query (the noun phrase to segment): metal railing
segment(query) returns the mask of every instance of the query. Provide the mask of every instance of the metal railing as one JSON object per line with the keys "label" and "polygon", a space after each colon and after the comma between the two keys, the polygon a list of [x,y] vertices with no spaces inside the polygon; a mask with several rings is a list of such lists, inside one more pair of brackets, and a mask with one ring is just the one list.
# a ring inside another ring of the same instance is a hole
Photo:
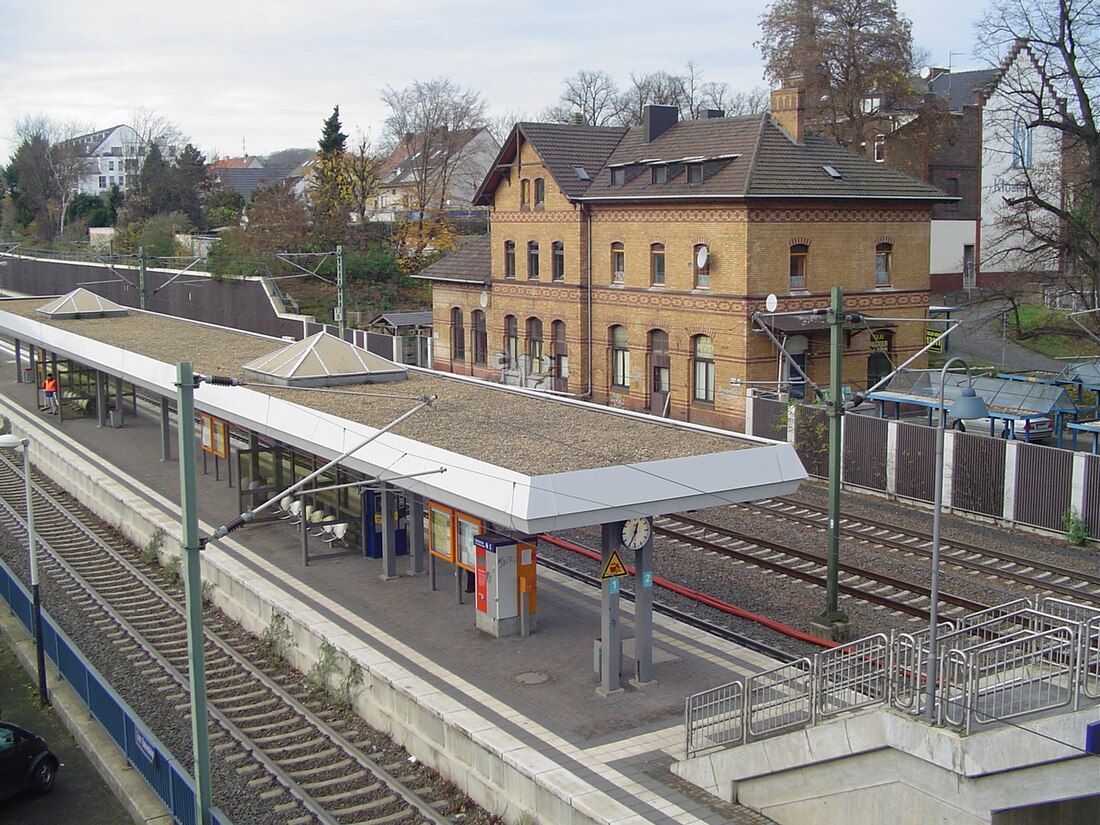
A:
{"label": "metal railing", "polygon": [[1014,718],[1064,708],[1077,708],[1100,699],[1100,609],[1051,598],[1037,598],[1034,604],[1023,598],[964,617],[956,623],[942,622],[935,651],[930,654],[928,629],[913,633],[878,634],[690,696],[685,711],[687,757],[715,748],[732,746],[806,727],[837,715],[873,705],[890,705],[915,715],[924,714],[926,657],[936,654],[939,663],[933,719],[965,733]]}

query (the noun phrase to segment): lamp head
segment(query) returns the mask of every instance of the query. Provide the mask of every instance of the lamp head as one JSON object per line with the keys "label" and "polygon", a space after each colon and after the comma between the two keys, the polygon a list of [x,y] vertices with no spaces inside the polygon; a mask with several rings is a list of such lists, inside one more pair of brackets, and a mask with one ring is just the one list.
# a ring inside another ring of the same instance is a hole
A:
{"label": "lamp head", "polygon": [[972,386],[967,386],[962,388],[961,394],[948,411],[950,416],[959,420],[981,419],[989,416],[988,409],[983,399],[977,395]]}
{"label": "lamp head", "polygon": [[0,449],[13,449],[18,447],[25,446],[29,443],[28,439],[24,439],[9,433],[0,435]]}

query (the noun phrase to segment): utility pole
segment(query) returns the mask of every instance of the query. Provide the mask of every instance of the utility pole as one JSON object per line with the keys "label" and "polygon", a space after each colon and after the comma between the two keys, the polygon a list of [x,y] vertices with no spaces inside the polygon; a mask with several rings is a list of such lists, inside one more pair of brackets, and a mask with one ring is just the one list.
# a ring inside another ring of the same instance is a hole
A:
{"label": "utility pole", "polygon": [[143,245],[139,250],[139,281],[140,309],[145,310],[147,309],[148,290],[147,286],[146,257]]}
{"label": "utility pole", "polygon": [[345,316],[346,296],[346,280],[344,262],[344,246],[339,244],[336,248],[337,282],[337,321],[340,338],[344,339],[345,326],[346,320]]}
{"label": "utility pole", "polygon": [[849,618],[839,607],[840,504],[842,456],[842,425],[844,410],[842,387],[843,330],[846,318],[843,307],[842,288],[834,286],[831,291],[831,302],[826,316],[830,331],[830,389],[827,402],[828,431],[829,435],[828,475],[829,489],[826,589],[826,611],[812,621],[812,626],[819,634],[837,641],[846,639],[849,632]]}
{"label": "utility pole", "polygon": [[212,803],[210,758],[206,694],[200,563],[200,553],[203,543],[199,537],[197,503],[197,484],[195,470],[194,405],[195,378],[191,362],[179,362],[177,370],[177,408],[183,548],[184,552],[186,617],[188,641],[193,747],[194,756],[197,817],[195,825],[210,825],[210,810]]}

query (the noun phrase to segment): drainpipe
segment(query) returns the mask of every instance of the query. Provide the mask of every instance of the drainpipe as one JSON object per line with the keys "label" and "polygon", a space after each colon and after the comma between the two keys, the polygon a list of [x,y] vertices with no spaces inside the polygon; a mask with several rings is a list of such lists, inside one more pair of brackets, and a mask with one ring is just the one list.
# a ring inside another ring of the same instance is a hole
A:
{"label": "drainpipe", "polygon": [[590,398],[593,393],[593,325],[592,310],[593,306],[592,269],[592,218],[590,207],[583,203],[579,205],[586,222],[586,279],[587,301],[587,338],[586,342],[587,352],[586,365],[587,387],[581,398]]}

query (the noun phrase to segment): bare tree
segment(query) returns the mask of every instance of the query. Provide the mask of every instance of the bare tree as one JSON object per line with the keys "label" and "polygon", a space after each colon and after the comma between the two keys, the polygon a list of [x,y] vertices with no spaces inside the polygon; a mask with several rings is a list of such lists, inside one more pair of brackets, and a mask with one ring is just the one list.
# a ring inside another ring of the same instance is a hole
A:
{"label": "bare tree", "polygon": [[156,145],[165,159],[174,160],[189,139],[174,122],[149,107],[138,107],[131,112],[130,126],[137,135],[145,150],[139,153],[144,156],[152,145]]}
{"label": "bare tree", "polygon": [[580,70],[574,75],[563,79],[564,88],[557,104],[550,107],[544,115],[547,119],[558,122],[570,122],[573,113],[580,113],[586,124],[594,126],[620,125],[623,107],[622,96],[612,78],[605,71]]}
{"label": "bare tree", "polygon": [[355,144],[345,153],[345,161],[350,189],[349,196],[354,214],[358,216],[360,224],[365,223],[369,214],[373,209],[373,202],[380,189],[383,160],[374,149],[367,135],[359,130]]}
{"label": "bare tree", "polygon": [[466,157],[463,151],[472,131],[484,127],[486,105],[478,93],[470,89],[462,90],[446,77],[416,82],[400,91],[388,87],[380,94],[392,112],[385,122],[385,133],[391,146],[400,150],[402,164],[411,172],[417,219],[417,235],[422,237],[426,211],[435,209],[443,210],[452,182],[462,174]]}
{"label": "bare tree", "polygon": [[16,123],[14,129],[17,141],[29,149],[21,168],[21,174],[38,180],[34,185],[39,193],[41,207],[51,226],[56,226],[58,234],[64,233],[67,208],[77,191],[81,180],[90,168],[90,159],[84,155],[81,147],[74,142],[74,138],[91,131],[86,125],[74,121],[58,122],[40,114],[23,118]]}
{"label": "bare tree", "polygon": [[622,96],[620,120],[621,125],[635,125],[641,123],[644,108],[649,105],[661,105],[676,106],[682,116],[691,116],[691,102],[687,87],[687,77],[661,71],[639,75],[631,74],[631,86]]}
{"label": "bare tree", "polygon": [[[1100,308],[1100,149],[1100,124],[1097,119],[1096,96],[1100,86],[1100,6],[1093,0],[1002,0],[992,6],[978,24],[978,55],[1003,68],[996,94],[1005,102],[987,115],[992,140],[1013,156],[1000,162],[1009,168],[1013,179],[1005,189],[996,230],[999,250],[1016,270],[1037,275],[1076,297],[1078,305],[1090,310]],[[1092,329],[1100,331],[1100,312],[1090,314]]]}
{"label": "bare tree", "polygon": [[765,60],[765,75],[774,82],[786,82],[797,75],[806,90],[807,118],[843,144],[860,144],[867,129],[866,124],[878,115],[873,100],[898,105],[915,99],[910,78],[915,67],[910,22],[898,13],[895,0],[774,0],[760,21],[761,38],[756,44]]}
{"label": "bare tree", "polygon": [[515,124],[521,122],[531,120],[530,116],[522,110],[509,110],[501,114],[490,116],[485,123],[496,143],[503,145]]}

